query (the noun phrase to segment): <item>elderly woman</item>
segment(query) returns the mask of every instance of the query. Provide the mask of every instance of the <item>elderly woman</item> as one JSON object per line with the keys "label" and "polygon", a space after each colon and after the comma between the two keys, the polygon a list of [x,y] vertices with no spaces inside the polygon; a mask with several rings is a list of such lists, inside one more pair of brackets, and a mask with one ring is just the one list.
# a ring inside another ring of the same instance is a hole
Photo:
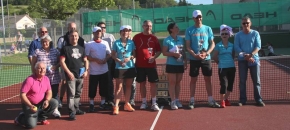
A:
{"label": "elderly woman", "polygon": [[175,110],[182,106],[182,105],[179,100],[180,90],[180,84],[185,69],[187,69],[187,62],[183,47],[184,47],[184,41],[181,37],[177,35],[179,32],[179,28],[177,24],[175,23],[170,23],[167,28],[168,31],[170,35],[168,37],[164,39],[163,44],[162,52],[164,56],[167,56],[166,67],[166,73],[168,73],[169,87],[169,94],[172,101],[171,104],[171,109]]}
{"label": "elderly woman", "polygon": [[235,78],[235,74],[236,70],[234,60],[235,54],[234,49],[234,45],[228,41],[229,37],[233,36],[232,28],[228,26],[223,24],[220,28],[220,35],[222,39],[223,40],[218,43],[217,43],[214,49],[213,59],[218,65],[218,71],[221,88],[220,87],[220,92],[221,108],[224,108],[231,105],[228,99],[229,96],[233,89],[233,86]]}
{"label": "elderly woman", "polygon": [[136,72],[135,67],[133,60],[135,56],[135,46],[132,40],[128,39],[127,38],[129,34],[129,30],[128,26],[121,26],[120,29],[120,33],[121,37],[118,41],[117,39],[113,45],[112,56],[112,57],[116,62],[115,72],[114,73],[114,77],[116,81],[115,98],[115,105],[113,108],[113,114],[115,115],[119,114],[119,104],[121,96],[121,91],[123,86],[123,82],[125,82],[126,86],[125,95],[125,101],[124,110],[129,111],[135,111],[135,110],[131,105],[129,102],[131,94],[131,86],[133,82],[134,77],[136,76]]}
{"label": "elderly woman", "polygon": [[[31,68],[32,72],[36,63],[41,61],[45,63],[47,67],[46,74],[45,74],[50,80],[51,87],[52,91],[52,98],[53,98],[57,99],[59,83],[60,83],[60,77],[59,70],[58,68],[60,67],[59,62],[59,55],[60,55],[58,50],[51,47],[50,43],[52,40],[50,36],[49,35],[45,35],[39,39],[41,39],[42,48],[40,49],[36,49],[32,59]],[[53,114],[54,116],[58,118],[62,116],[61,115],[57,108],[56,108]]]}

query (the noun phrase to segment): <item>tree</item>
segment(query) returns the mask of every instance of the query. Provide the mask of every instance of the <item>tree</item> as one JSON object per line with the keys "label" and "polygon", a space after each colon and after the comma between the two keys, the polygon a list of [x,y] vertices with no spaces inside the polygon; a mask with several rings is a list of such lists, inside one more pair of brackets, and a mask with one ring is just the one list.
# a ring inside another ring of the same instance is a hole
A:
{"label": "tree", "polygon": [[177,2],[174,0],[139,0],[140,4],[142,8],[151,8],[153,7],[153,3],[154,3],[154,7],[156,8],[165,7],[177,6]]}
{"label": "tree", "polygon": [[88,8],[95,10],[100,10],[110,6],[114,6],[115,4],[114,0],[80,0],[79,5],[78,3],[78,8],[83,8],[81,7]]}
{"label": "tree", "polygon": [[185,0],[179,0],[178,6],[184,6],[191,5],[193,4],[189,3]]}
{"label": "tree", "polygon": [[[117,8],[118,9],[119,4],[121,7],[121,9],[133,9],[133,1],[131,0],[113,0],[115,1],[115,5]],[[139,1],[135,1],[134,4],[135,2],[135,9],[141,8],[139,5]]]}
{"label": "tree", "polygon": [[80,1],[81,0],[31,0],[31,3],[28,8],[29,12],[37,12],[44,15],[44,17],[46,17],[49,19],[63,20],[69,17],[69,15],[74,14],[76,11],[77,13],[78,8],[77,8]]}

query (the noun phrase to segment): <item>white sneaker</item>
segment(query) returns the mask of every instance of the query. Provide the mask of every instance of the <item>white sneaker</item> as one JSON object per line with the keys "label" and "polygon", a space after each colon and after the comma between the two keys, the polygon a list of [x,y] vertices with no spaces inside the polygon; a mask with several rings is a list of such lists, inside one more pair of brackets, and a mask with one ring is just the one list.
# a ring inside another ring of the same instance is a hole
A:
{"label": "white sneaker", "polygon": [[178,108],[175,101],[172,101],[171,104],[171,109],[175,110],[178,109]]}
{"label": "white sneaker", "polygon": [[151,107],[151,109],[155,111],[159,111],[159,108],[157,103],[154,103]]}
{"label": "white sneaker", "polygon": [[146,109],[147,107],[147,103],[142,103],[140,107],[140,109]]}
{"label": "white sneaker", "polygon": [[183,107],[179,100],[176,100],[175,102],[178,108],[179,108]]}
{"label": "white sneaker", "polygon": [[60,118],[61,116],[61,115],[57,108],[56,108],[53,113],[52,113],[55,118]]}

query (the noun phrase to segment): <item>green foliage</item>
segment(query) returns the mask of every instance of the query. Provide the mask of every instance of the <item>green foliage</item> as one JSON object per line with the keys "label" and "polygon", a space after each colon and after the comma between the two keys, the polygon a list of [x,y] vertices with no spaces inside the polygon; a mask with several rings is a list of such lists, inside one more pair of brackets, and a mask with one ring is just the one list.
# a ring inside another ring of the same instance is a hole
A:
{"label": "green foliage", "polygon": [[[121,7],[121,9],[133,9],[133,1],[131,0],[113,0],[115,1],[115,5],[117,8],[118,9],[119,4]],[[135,9],[141,8],[139,5],[139,1],[135,1],[134,4],[135,2]]]}
{"label": "green foliage", "polygon": [[95,10],[100,10],[106,8],[104,7],[114,6],[115,4],[114,0],[80,0],[79,4],[78,5],[78,9],[82,7],[85,8],[89,8]]}
{"label": "green foliage", "polygon": [[38,12],[45,15],[43,16],[49,18],[47,19],[52,19],[63,20],[69,17],[69,15],[71,15],[77,12],[78,8],[77,8],[80,1],[81,0],[31,0],[31,3],[28,8],[29,12]]}
{"label": "green foliage", "polygon": [[153,2],[154,4],[154,8],[168,7],[177,6],[177,2],[174,0],[139,0],[140,4],[142,8],[152,8],[153,6]]}

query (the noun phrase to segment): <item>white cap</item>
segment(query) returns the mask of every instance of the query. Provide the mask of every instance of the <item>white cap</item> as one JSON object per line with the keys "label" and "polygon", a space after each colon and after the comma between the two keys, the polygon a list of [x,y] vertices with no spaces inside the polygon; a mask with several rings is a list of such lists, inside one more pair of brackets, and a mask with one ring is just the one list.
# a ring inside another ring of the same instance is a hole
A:
{"label": "white cap", "polygon": [[224,24],[223,23],[220,27],[220,31],[222,31],[224,29],[228,28],[228,26]]}
{"label": "white cap", "polygon": [[129,29],[127,30],[131,29],[131,26],[127,25],[124,25],[120,27],[120,31],[124,30],[125,29]]}
{"label": "white cap", "polygon": [[130,25],[126,25],[130,31],[131,29],[132,31],[132,27]]}
{"label": "white cap", "polygon": [[93,28],[92,31],[93,32],[97,32],[95,31],[101,30],[101,28],[97,26]]}
{"label": "white cap", "polygon": [[202,14],[200,10],[194,10],[193,12],[193,16],[195,19],[198,15],[202,16]]}
{"label": "white cap", "polygon": [[224,29],[225,30],[229,32],[231,37],[232,36],[234,35],[234,34],[231,27],[224,24],[223,23],[220,27],[220,35]]}

